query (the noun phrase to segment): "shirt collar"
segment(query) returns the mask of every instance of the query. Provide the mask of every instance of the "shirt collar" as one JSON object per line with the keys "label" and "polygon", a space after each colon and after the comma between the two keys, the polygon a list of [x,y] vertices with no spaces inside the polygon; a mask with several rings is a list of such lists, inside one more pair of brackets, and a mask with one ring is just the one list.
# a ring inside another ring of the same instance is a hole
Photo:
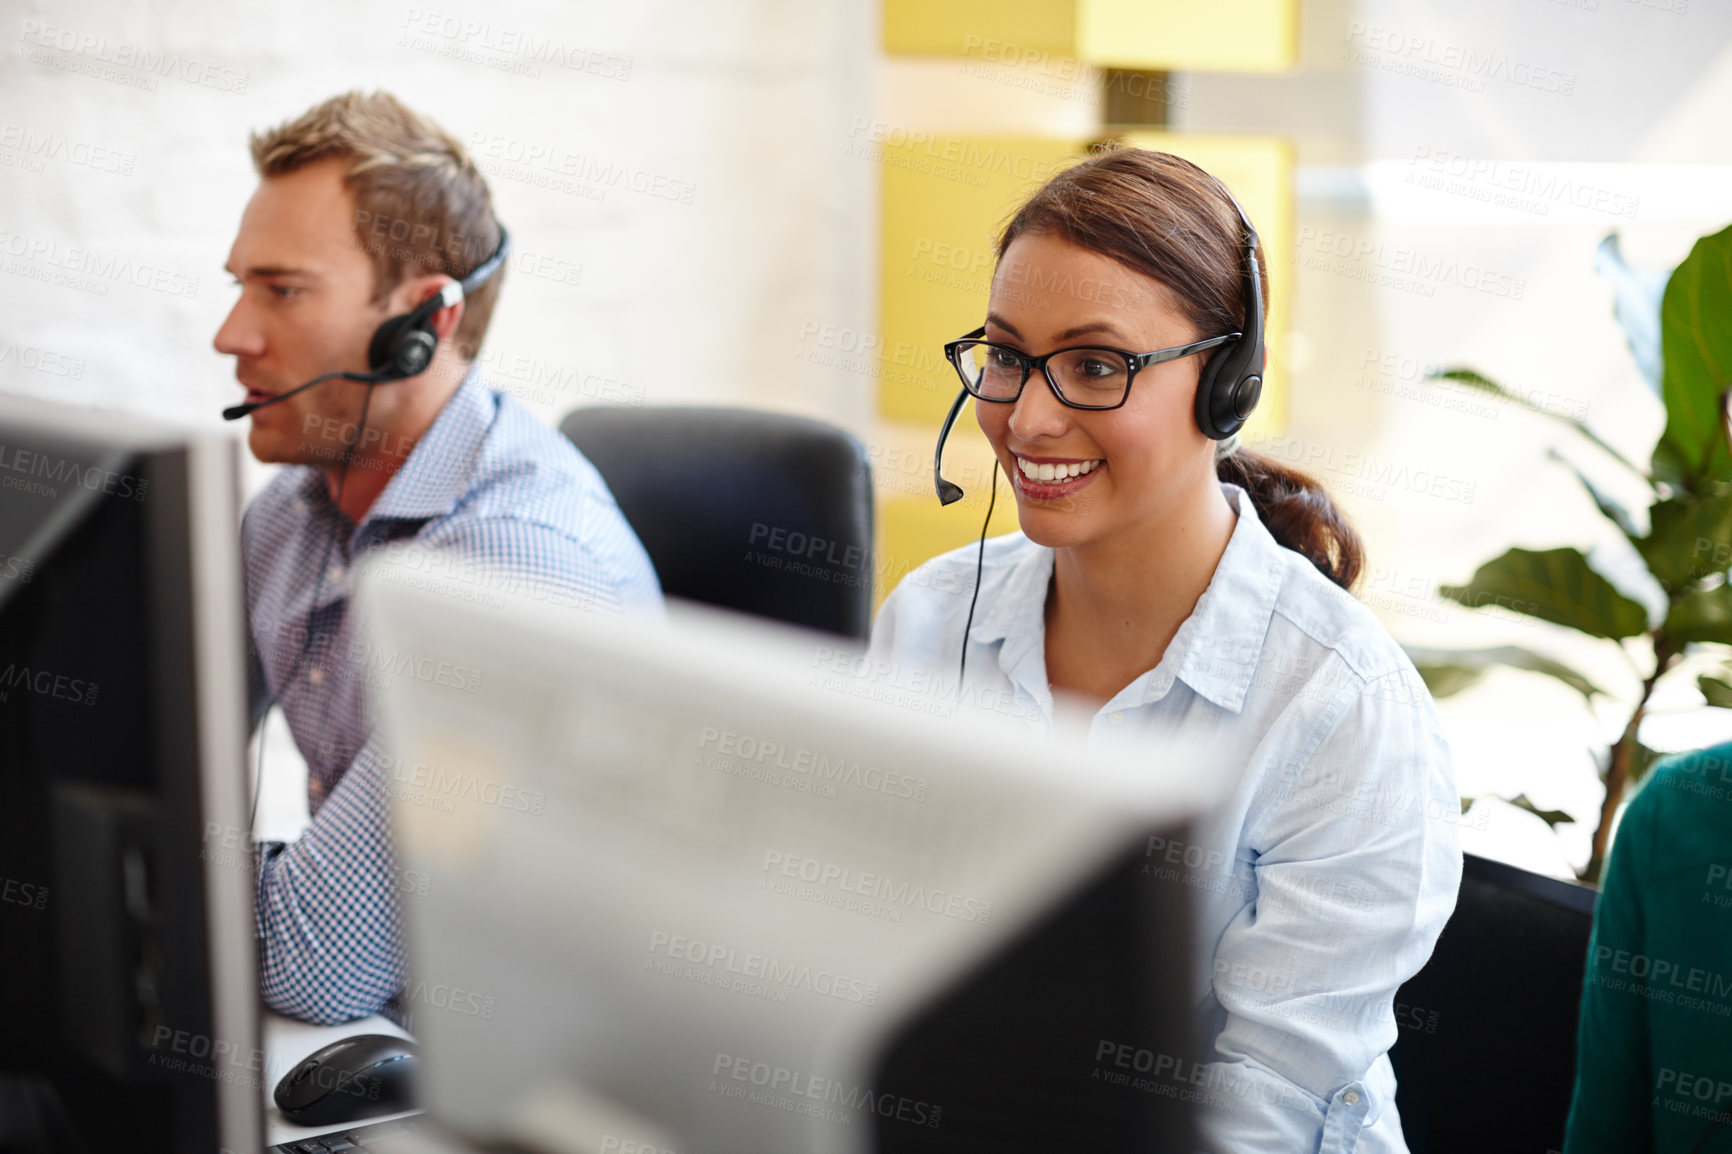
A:
{"label": "shirt collar", "polygon": [[383,519],[427,520],[450,512],[473,485],[476,461],[493,418],[494,404],[482,382],[478,365],[470,368],[459,386],[369,510],[363,521]]}
{"label": "shirt collar", "polygon": [[1254,504],[1240,486],[1224,482],[1221,487],[1238,512],[1237,522],[1208,587],[1164,656],[1163,665],[1176,658],[1176,675],[1202,696],[1235,713],[1241,710],[1259,664],[1287,567],[1279,545],[1261,521]]}
{"label": "shirt collar", "polygon": [[[1286,567],[1279,547],[1239,485],[1221,481],[1223,493],[1239,514],[1228,543],[1207,588],[1169,645],[1158,668],[1171,669],[1197,693],[1233,713],[1241,710],[1260,660]],[[972,640],[982,643],[1004,640],[998,663],[1008,673],[1014,673],[1044,641],[1044,606],[1053,571],[1053,550],[1038,546],[1017,560],[971,633]],[[1145,676],[1144,701],[1164,696],[1171,679]]]}

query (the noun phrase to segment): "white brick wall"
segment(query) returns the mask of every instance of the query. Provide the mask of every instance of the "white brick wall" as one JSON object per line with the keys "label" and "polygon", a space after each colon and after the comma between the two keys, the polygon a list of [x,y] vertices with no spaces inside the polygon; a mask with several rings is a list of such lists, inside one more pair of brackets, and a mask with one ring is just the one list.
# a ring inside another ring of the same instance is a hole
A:
{"label": "white brick wall", "polygon": [[[278,6],[110,0],[7,0],[0,4],[0,389],[210,426],[238,395],[229,361],[209,345],[235,293],[221,267],[254,182],[245,137],[347,87],[386,88],[479,147],[502,218],[545,276],[520,261],[511,272],[486,348],[497,385],[515,390],[547,421],[603,393],[641,397],[643,403],[739,403],[804,412],[863,430],[873,411],[870,381],[796,358],[804,326],[834,324],[872,330],[877,183],[873,166],[841,155],[851,119],[873,114],[876,6],[853,0],[533,0],[483,4],[302,1]],[[542,185],[551,164],[602,175],[561,190]]]}

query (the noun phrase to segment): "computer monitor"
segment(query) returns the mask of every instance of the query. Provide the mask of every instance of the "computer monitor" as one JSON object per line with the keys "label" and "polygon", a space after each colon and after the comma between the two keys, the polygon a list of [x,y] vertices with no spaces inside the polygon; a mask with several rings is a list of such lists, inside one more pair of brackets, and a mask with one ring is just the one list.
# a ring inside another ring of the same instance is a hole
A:
{"label": "computer monitor", "polygon": [[255,951],[245,799],[245,668],[237,536],[238,452],[233,441],[143,427],[119,417],[8,397],[0,402],[0,1147],[8,1151],[259,1151],[263,1145]]}
{"label": "computer monitor", "polygon": [[357,598],[367,640],[352,655],[377,693],[400,867],[419,882],[403,904],[413,972],[407,998],[423,1048],[424,1104],[446,1132],[485,1149],[767,1154],[780,1152],[1190,1150],[1197,1048],[1191,1015],[1209,976],[1194,972],[1190,888],[1151,864],[1150,847],[1170,845],[1235,783],[1174,740],[1114,753],[1004,717],[1001,723],[870,702],[874,684],[835,676],[837,640],[676,604],[667,623],[618,619],[567,599],[536,601],[499,592],[510,583],[439,564],[430,554],[398,554],[363,571]]}

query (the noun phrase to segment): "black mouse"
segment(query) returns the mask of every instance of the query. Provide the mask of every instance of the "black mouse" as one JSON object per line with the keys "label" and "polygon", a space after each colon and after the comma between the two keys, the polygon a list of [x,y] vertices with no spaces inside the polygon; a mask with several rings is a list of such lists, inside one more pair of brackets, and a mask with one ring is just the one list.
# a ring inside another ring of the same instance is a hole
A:
{"label": "black mouse", "polygon": [[414,1085],[419,1049],[413,1041],[389,1035],[368,1034],[341,1039],[316,1051],[287,1073],[274,1089],[274,1101],[286,1120],[302,1126],[342,1125],[352,1121],[416,1108]]}

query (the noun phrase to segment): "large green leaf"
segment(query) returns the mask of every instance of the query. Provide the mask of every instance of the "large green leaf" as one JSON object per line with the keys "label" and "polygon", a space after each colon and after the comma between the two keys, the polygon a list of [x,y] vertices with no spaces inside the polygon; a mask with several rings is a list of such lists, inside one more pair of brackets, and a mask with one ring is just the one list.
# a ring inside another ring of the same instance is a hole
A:
{"label": "large green leaf", "polygon": [[1647,474],[1604,441],[1583,422],[1559,410],[1538,405],[1473,370],[1461,366],[1431,372],[1429,378],[1453,381],[1488,393],[1565,424],[1646,481]]}
{"label": "large green leaf", "polygon": [[1649,569],[1670,591],[1685,588],[1711,573],[1726,571],[1732,564],[1732,492],[1699,496],[1687,493],[1655,503],[1650,512],[1651,528],[1649,536],[1634,541]]}
{"label": "large green leaf", "polygon": [[1691,591],[1673,602],[1662,627],[1664,635],[1676,645],[1692,642],[1703,642],[1732,644],[1732,586],[1723,584],[1711,589]]}
{"label": "large green leaf", "polygon": [[1519,646],[1504,646],[1459,650],[1407,646],[1406,651],[1434,698],[1445,698],[1475,683],[1492,667],[1501,665],[1548,675],[1563,682],[1587,698],[1604,692],[1583,675],[1563,663]]}
{"label": "large green leaf", "polygon": [[1640,635],[1647,631],[1647,611],[1641,604],[1617,591],[1607,580],[1591,568],[1579,550],[1566,547],[1543,551],[1514,548],[1480,567],[1466,586],[1442,586],[1441,594],[1471,608],[1497,606],[1603,638],[1616,639]]}
{"label": "large green leaf", "polygon": [[1654,470],[1680,469],[1685,487],[1696,488],[1712,480],[1732,478],[1732,453],[1728,449],[1722,405],[1723,394],[1732,383],[1732,227],[1699,240],[1668,281],[1661,307],[1662,393],[1667,412],[1667,424],[1655,452]]}

